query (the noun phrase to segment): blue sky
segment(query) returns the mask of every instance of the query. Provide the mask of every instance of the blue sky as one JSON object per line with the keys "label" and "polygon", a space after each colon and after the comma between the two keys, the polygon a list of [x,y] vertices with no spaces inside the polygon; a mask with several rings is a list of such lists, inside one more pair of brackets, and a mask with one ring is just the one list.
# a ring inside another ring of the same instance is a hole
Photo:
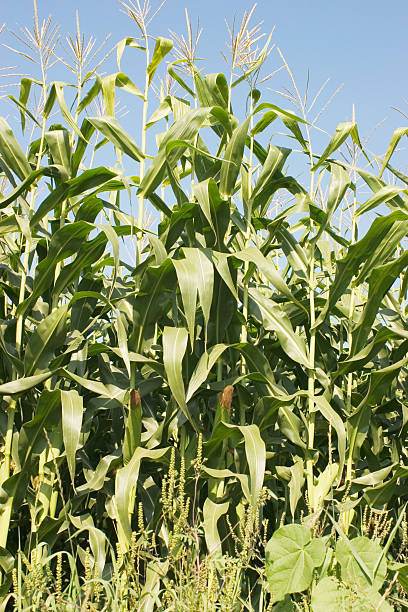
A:
{"label": "blue sky", "polygon": [[[328,77],[330,81],[322,96],[319,108],[342,83],[344,86],[322,118],[320,126],[331,133],[339,121],[350,119],[352,104],[356,105],[356,115],[361,135],[366,135],[384,118],[388,118],[375,134],[369,146],[377,155],[383,153],[394,129],[408,122],[391,107],[395,106],[408,113],[407,71],[408,49],[406,34],[408,22],[408,2],[401,0],[394,0],[386,5],[378,0],[344,0],[340,2],[294,0],[284,3],[271,0],[259,0],[253,22],[263,21],[263,30],[268,31],[275,27],[273,41],[283,52],[295,76],[300,90],[304,90],[308,69],[310,73],[310,91],[314,94]],[[226,31],[225,18],[230,22],[235,14],[239,20],[244,10],[253,6],[241,0],[189,0],[185,2],[169,0],[152,24],[152,35],[168,35],[169,28],[177,32],[185,32],[184,9],[187,5],[193,24],[199,16],[203,32],[198,53],[206,60],[202,64],[209,73],[227,69],[219,51],[225,48]],[[120,5],[114,0],[70,0],[38,0],[40,18],[51,15],[60,24],[62,36],[75,28],[75,9],[79,10],[82,30],[102,40],[108,32],[112,32],[111,42],[136,33],[135,25],[120,11]],[[10,29],[31,23],[33,11],[32,0],[2,0],[0,22],[5,22]],[[0,47],[0,65],[5,66],[22,62],[4,47]],[[288,84],[288,75],[281,71],[268,85],[273,89],[281,89]],[[273,70],[282,64],[275,50],[270,56],[268,70]],[[272,91],[268,93],[269,100],[289,109],[289,104]],[[136,56],[129,57],[125,62],[126,71],[137,81],[133,69]],[[0,42],[11,42],[9,35],[4,31]],[[21,71],[30,72],[32,67],[26,62]],[[156,0],[151,0],[153,8],[159,4]]]}

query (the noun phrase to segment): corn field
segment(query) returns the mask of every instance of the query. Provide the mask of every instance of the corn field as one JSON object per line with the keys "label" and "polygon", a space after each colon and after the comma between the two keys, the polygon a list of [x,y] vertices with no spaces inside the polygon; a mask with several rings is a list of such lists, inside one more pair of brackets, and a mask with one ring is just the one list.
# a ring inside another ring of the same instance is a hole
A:
{"label": "corn field", "polygon": [[[51,19],[40,21],[35,3],[34,26],[12,46],[19,55],[35,62],[36,75],[23,77],[8,97],[11,119],[0,118],[0,530],[1,610],[224,611],[381,611],[408,609],[408,403],[407,399],[408,177],[393,165],[393,156],[408,128],[396,129],[384,154],[374,156],[360,137],[354,114],[330,135],[317,133],[321,148],[312,147],[317,131],[316,108],[299,89],[282,52],[279,58],[293,88],[284,100],[265,86],[273,39],[254,24],[252,9],[230,27],[227,73],[205,74],[197,65],[198,38],[187,16],[187,34],[151,39],[149,4],[120,2],[129,19],[129,37],[99,51],[78,29],[64,44],[69,53],[61,58],[59,34]],[[120,71],[126,53],[144,70],[143,83]],[[72,83],[49,78],[55,63],[70,68]],[[125,96],[132,119],[122,117],[118,97]],[[107,58],[116,56],[117,72],[103,70]]]}

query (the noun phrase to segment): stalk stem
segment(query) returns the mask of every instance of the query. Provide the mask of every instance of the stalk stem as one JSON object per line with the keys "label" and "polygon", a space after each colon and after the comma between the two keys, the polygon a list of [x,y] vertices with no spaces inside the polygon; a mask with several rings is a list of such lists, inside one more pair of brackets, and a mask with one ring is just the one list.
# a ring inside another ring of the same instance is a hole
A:
{"label": "stalk stem", "polygon": [[[351,291],[350,302],[348,316],[348,325],[347,336],[348,352],[349,356],[351,355],[352,345],[352,332],[353,318],[355,306],[355,288],[353,287]],[[346,399],[346,407],[349,416],[352,410],[352,398],[353,374],[351,371],[347,376]],[[351,244],[355,243],[357,239],[357,234],[356,203],[356,196],[354,191],[353,197],[352,220]],[[347,482],[351,482],[353,475],[353,457],[352,452],[349,451],[349,455],[347,459],[346,476]],[[356,158],[356,146],[354,142],[353,147],[353,166],[355,166]],[[355,110],[353,104],[353,123],[355,120]],[[354,172],[354,181],[356,180],[355,171]]]}
{"label": "stalk stem", "polygon": [[[11,398],[8,408],[8,419],[5,440],[4,458],[1,466],[0,475],[0,487],[7,481],[10,476],[11,454],[12,443],[14,424],[14,420],[16,408],[16,400]],[[10,496],[8,499],[2,514],[0,524],[0,546],[6,548],[7,544],[8,530],[11,516],[13,497]]]}
{"label": "stalk stem", "polygon": [[[140,164],[140,183],[142,182],[145,172],[145,164],[146,142],[146,129],[148,105],[149,76],[147,70],[150,62],[150,58],[147,31],[144,35],[146,50],[146,67],[145,82],[142,115],[141,147],[141,150],[143,155]],[[144,197],[142,193],[138,197],[139,204],[138,219],[138,227],[140,231],[143,228],[144,212]],[[142,234],[140,232],[137,247],[137,263],[140,263]]]}
{"label": "stalk stem", "polygon": [[[4,484],[10,476],[10,461],[13,437],[14,424],[16,409],[16,399],[10,398],[8,409],[8,414],[7,429],[5,438],[4,457],[0,471],[0,485]],[[0,546],[6,549],[13,502],[13,497],[9,496],[5,507],[0,518]],[[23,262],[23,269],[21,275],[19,293],[19,305],[24,301],[25,293],[25,288],[29,264],[29,258],[31,247],[31,239],[30,234],[25,240]],[[16,323],[16,350],[18,355],[20,355],[22,346],[23,336],[23,313],[18,313]],[[46,119],[43,115],[42,122],[40,143],[36,166],[37,171],[40,166],[44,146],[46,127]],[[40,52],[40,62],[42,77],[42,90],[39,109],[41,107],[41,102],[46,100],[46,71],[43,59],[43,54]],[[30,208],[30,212],[34,212],[34,206],[36,194],[36,186],[31,187]],[[38,22],[36,1],[34,2],[35,16],[37,24]],[[13,379],[17,375],[14,370]]]}
{"label": "stalk stem", "polygon": [[[250,128],[251,132],[250,141],[250,152],[248,170],[248,188],[247,219],[245,237],[245,248],[249,247],[251,235],[250,226],[251,228],[252,208],[252,204],[251,200],[252,192],[252,178],[253,152],[254,138],[252,134],[253,122],[253,107],[252,88],[251,90],[250,117]],[[249,268],[249,262],[244,262],[244,279],[243,302],[243,310],[244,322],[241,329],[241,342],[247,342],[248,336],[247,328],[248,314],[248,282],[245,278]],[[244,374],[246,365],[244,356],[241,365],[242,370],[242,374]]]}
{"label": "stalk stem", "polygon": [[[313,455],[315,428],[315,404],[314,400],[315,390],[315,362],[316,340],[316,331],[314,327],[316,318],[315,315],[315,287],[316,283],[315,274],[315,242],[311,243],[308,280],[309,290],[309,310],[310,328],[309,357],[310,367],[308,370],[308,446],[306,454],[306,472],[308,496],[310,510],[314,512],[319,502],[315,498],[314,478],[313,469],[314,462]],[[309,147],[309,152],[311,168],[313,167],[313,154],[309,126],[306,124],[306,129]],[[311,170],[310,185],[310,196],[313,201],[314,198],[314,172]],[[306,121],[306,114],[304,104],[302,104],[303,117]],[[311,232],[312,236],[314,232],[314,225],[311,219]]]}
{"label": "stalk stem", "polygon": [[309,414],[308,423],[308,445],[306,466],[308,494],[310,507],[314,512],[316,501],[314,497],[313,454],[315,427],[314,394],[315,394],[315,378],[314,374],[315,360],[316,334],[314,327],[315,321],[315,312],[314,289],[315,282],[314,267],[314,246],[313,244],[311,254],[309,278],[310,323],[310,337],[309,352],[310,368],[308,371],[308,410]]}

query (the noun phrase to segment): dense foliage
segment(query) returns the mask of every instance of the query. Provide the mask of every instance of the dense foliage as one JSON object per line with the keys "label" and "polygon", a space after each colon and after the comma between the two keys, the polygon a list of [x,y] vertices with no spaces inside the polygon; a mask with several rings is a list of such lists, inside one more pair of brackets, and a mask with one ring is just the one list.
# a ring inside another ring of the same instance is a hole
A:
{"label": "dense foliage", "polygon": [[[104,76],[87,63],[91,54],[80,32],[70,39],[76,88],[46,77],[51,64],[58,56],[56,34],[50,22],[35,21],[31,42],[42,78],[22,78],[18,97],[8,97],[20,114],[22,135],[0,118],[1,215],[0,220],[0,374],[2,454],[0,472],[0,556],[3,609],[164,610],[385,610],[407,607],[408,570],[407,479],[407,292],[408,178],[389,163],[406,128],[396,131],[385,156],[377,159],[363,151],[355,120],[340,123],[320,156],[311,149],[314,124],[294,83],[297,109],[283,110],[275,96],[264,102],[261,73],[270,50],[270,39],[258,50],[258,29],[249,27],[250,13],[231,34],[230,76],[202,73],[196,66],[194,37],[159,38],[151,45],[144,6],[123,4],[140,38],[124,38],[116,47],[118,71]],[[117,91],[131,95],[139,125],[126,129],[115,115]],[[141,90],[119,68],[124,52],[147,65]],[[159,69],[165,74],[158,105],[149,100]],[[111,157],[111,165],[96,166],[95,156]]]}

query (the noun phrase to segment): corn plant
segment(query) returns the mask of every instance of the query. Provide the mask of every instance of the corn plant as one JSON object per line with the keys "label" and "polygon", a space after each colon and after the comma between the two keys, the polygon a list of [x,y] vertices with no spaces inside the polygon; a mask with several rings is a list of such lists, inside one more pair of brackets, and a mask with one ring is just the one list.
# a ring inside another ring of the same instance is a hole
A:
{"label": "corn plant", "polygon": [[[16,576],[28,575],[29,597],[55,567],[61,575],[61,554],[69,559],[74,601],[86,608],[113,601],[108,576],[123,590],[119,568],[138,558],[143,567],[136,577],[126,569],[127,610],[172,606],[181,587],[175,576],[196,576],[207,610],[271,609],[274,602],[309,588],[317,568],[325,564],[308,603],[317,610],[328,589],[334,603],[356,601],[351,568],[370,585],[370,605],[385,611],[389,594],[403,604],[407,573],[404,555],[386,565],[386,557],[404,543],[407,461],[407,292],[408,178],[390,162],[406,127],[394,132],[386,155],[373,157],[362,144],[355,119],[339,123],[320,155],[313,146],[316,122],[280,50],[282,64],[292,82],[294,107],[287,109],[265,87],[273,43],[251,22],[253,10],[229,29],[228,73],[204,74],[197,66],[198,30],[195,36],[187,15],[187,36],[159,37],[152,42],[148,27],[155,13],[137,1],[120,3],[130,18],[134,34],[116,44],[117,72],[100,75],[100,67],[111,53],[82,38],[80,24],[63,49],[51,20],[41,23],[35,9],[34,29],[20,54],[32,53],[40,73],[22,79],[19,93],[8,98],[20,114],[20,128],[0,118],[1,217],[0,222],[0,375],[2,452],[0,470],[0,558],[4,602]],[[311,550],[310,579],[284,590],[285,577],[277,566],[284,532],[297,548]],[[367,514],[389,512],[381,524],[382,541],[368,544]],[[145,66],[143,83],[120,71],[124,52]],[[138,120],[125,129],[116,100],[127,93]],[[329,571],[324,538],[331,537],[341,571],[336,577]],[[218,575],[232,578],[217,601],[210,597]],[[70,85],[49,76],[66,64],[76,81]],[[85,568],[88,590],[79,586],[78,564]],[[378,565],[369,568],[363,554],[378,555]],[[22,609],[22,584],[14,584],[14,594]],[[63,597],[60,577],[54,592]],[[382,585],[391,571],[390,587]]]}

